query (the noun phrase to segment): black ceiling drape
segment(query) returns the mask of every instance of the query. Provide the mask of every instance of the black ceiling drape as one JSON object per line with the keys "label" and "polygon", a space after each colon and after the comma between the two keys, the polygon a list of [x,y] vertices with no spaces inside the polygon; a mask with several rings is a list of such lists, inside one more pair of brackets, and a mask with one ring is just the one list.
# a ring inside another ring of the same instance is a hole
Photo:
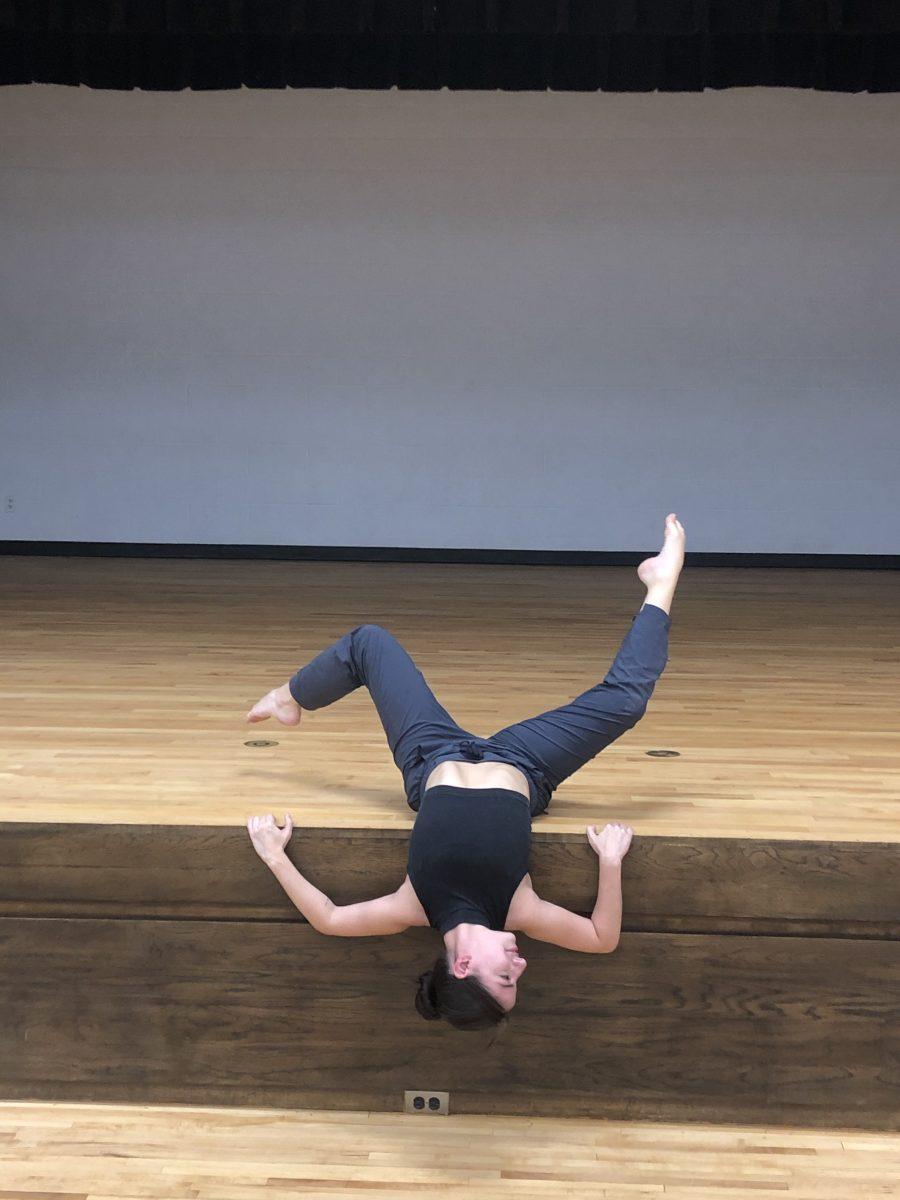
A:
{"label": "black ceiling drape", "polygon": [[751,86],[789,86],[829,91],[900,91],[900,0],[0,0],[0,85],[39,82],[107,88],[152,90],[308,87],[537,90],[674,91]]}

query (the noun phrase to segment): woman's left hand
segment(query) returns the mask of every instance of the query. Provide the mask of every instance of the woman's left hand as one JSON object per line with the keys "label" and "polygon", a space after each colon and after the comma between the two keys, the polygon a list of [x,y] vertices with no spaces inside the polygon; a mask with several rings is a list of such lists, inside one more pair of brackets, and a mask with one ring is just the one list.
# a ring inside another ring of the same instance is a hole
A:
{"label": "woman's left hand", "polygon": [[293,822],[291,813],[286,813],[284,826],[279,828],[272,814],[250,817],[247,823],[248,831],[255,850],[261,859],[269,865],[282,854],[292,832]]}

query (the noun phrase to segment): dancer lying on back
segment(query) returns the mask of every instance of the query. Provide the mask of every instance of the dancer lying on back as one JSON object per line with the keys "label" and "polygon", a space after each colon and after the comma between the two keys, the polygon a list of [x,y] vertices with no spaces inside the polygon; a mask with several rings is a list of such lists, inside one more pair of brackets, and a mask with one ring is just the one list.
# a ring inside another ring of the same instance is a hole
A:
{"label": "dancer lying on back", "polygon": [[600,864],[597,902],[589,919],[538,898],[528,873],[531,819],[545,810],[557,786],[638,722],[667,661],[671,607],[684,556],[685,533],[674,513],[667,516],[661,553],[640,563],[637,573],[648,592],[605,679],[567,704],[508,727],[483,740],[461,728],[439,703],[407,652],[385,628],[365,624],[350,631],[253,706],[247,720],[255,723],[273,717],[288,727],[300,723],[302,710],[323,708],[365,684],[379,713],[395,763],[402,772],[408,803],[418,813],[409,842],[408,875],[394,893],[361,903],[337,907],[296,869],[284,853],[293,825],[290,813],[280,828],[272,814],[251,817],[247,827],[254,846],[308,922],[321,933],[347,937],[398,933],[412,926],[433,926],[443,936],[444,952],[420,978],[415,1007],[425,1019],[445,1019],[459,1029],[478,1029],[504,1021],[517,1000],[517,984],[527,966],[517,947],[515,932],[577,951],[608,954],[618,943],[621,925],[621,862],[630,845],[633,830],[616,822],[586,830]]}

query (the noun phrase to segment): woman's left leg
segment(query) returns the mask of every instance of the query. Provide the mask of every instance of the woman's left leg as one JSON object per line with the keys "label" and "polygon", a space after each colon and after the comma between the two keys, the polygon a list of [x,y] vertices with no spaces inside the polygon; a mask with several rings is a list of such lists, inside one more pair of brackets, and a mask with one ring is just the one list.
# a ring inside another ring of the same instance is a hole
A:
{"label": "woman's left leg", "polygon": [[429,755],[452,739],[470,737],[437,700],[421,672],[395,636],[382,626],[368,623],[354,628],[321,652],[292,676],[288,684],[265,697],[250,713],[251,721],[273,716],[281,719],[277,710],[279,700],[300,719],[300,711],[324,708],[363,686],[367,688],[378,712],[393,759],[403,775],[408,800],[412,801],[417,792],[422,765]]}

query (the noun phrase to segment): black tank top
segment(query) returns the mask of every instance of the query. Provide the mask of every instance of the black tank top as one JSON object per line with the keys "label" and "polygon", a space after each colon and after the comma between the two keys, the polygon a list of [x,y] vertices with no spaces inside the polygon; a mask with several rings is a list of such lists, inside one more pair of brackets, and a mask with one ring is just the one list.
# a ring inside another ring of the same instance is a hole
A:
{"label": "black tank top", "polygon": [[528,870],[531,835],[530,801],[522,794],[505,788],[469,788],[438,784],[425,791],[410,838],[408,864],[409,879],[431,925],[443,934],[463,922],[503,930],[513,895]]}

